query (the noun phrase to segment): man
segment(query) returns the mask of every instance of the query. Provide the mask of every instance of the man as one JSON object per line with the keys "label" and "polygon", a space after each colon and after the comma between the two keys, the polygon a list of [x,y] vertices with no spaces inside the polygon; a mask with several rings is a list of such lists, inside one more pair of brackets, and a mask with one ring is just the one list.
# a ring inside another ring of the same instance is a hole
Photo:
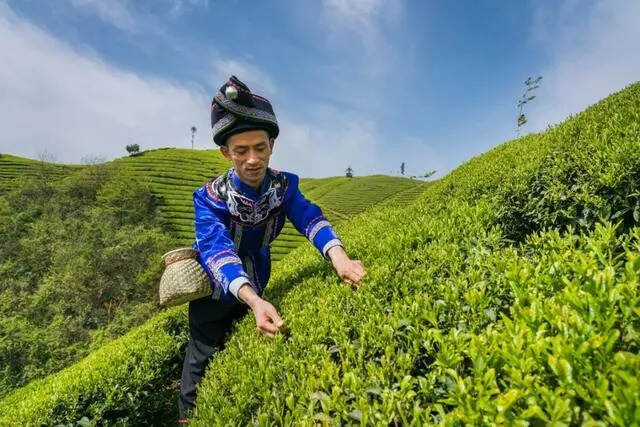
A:
{"label": "man", "polygon": [[193,246],[199,253],[199,260],[212,282],[212,296],[189,302],[189,320],[190,336],[183,367],[179,402],[180,422],[187,423],[187,412],[194,407],[196,386],[201,380],[208,362],[216,347],[220,347],[234,320],[243,316],[249,308],[253,311],[258,331],[269,337],[286,330],[286,325],[273,305],[260,297],[269,280],[271,265],[269,244],[278,236],[288,218],[333,265],[339,277],[357,287],[366,272],[363,263],[348,257],[338,236],[317,205],[310,202],[299,192],[297,175],[270,169],[268,165],[279,129],[272,107],[268,100],[253,94],[245,84],[233,76],[220,89],[212,102],[211,115],[214,142],[221,147],[222,154],[233,163],[233,168],[193,192],[196,241]]}

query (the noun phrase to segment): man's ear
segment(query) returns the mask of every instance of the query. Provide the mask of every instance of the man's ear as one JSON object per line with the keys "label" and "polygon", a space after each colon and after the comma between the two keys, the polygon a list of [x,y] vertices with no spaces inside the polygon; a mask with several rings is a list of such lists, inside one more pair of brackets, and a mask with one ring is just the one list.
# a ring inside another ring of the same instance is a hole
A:
{"label": "man's ear", "polygon": [[274,138],[270,138],[269,141],[270,151],[273,151],[274,143],[275,145],[275,140]]}
{"label": "man's ear", "polygon": [[220,145],[220,150],[224,157],[228,159],[229,160],[231,160],[229,149],[227,145],[222,145],[221,147]]}

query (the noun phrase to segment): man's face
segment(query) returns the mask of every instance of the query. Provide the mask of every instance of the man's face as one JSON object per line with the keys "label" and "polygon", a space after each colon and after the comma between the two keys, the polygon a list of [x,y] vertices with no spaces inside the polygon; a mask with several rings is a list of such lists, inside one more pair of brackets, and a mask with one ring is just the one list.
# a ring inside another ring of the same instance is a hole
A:
{"label": "man's face", "polygon": [[274,144],[274,139],[269,137],[268,133],[263,130],[251,130],[234,134],[227,139],[226,146],[221,146],[221,151],[226,158],[232,161],[235,170],[239,178],[247,184],[255,188],[259,187],[263,180],[267,169]]}

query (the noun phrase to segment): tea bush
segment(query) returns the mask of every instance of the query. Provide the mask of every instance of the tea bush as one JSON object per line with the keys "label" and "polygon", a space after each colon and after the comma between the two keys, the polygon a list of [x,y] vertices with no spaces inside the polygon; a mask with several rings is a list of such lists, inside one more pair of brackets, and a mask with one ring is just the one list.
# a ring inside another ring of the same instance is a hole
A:
{"label": "tea bush", "polygon": [[525,258],[512,248],[497,249],[500,244],[496,232],[483,236],[471,227],[464,227],[477,240],[466,247],[477,251],[458,256],[444,268],[436,262],[450,256],[447,241],[433,241],[434,247],[417,255],[432,266],[425,268],[372,269],[370,283],[383,283],[391,288],[360,289],[356,294],[329,279],[327,283],[318,277],[304,281],[296,293],[287,295],[281,303],[293,334],[268,345],[246,322],[212,365],[199,393],[197,425],[230,424],[313,424],[317,422],[410,425],[441,422],[448,424],[538,422],[584,423],[597,419],[607,424],[629,425],[637,422],[639,321],[640,229],[618,237],[614,226],[604,225],[589,237],[549,232],[531,237],[527,244],[539,255]]}
{"label": "tea bush", "polygon": [[[570,225],[581,231],[590,231],[599,220],[606,219],[614,221],[621,220],[625,229],[640,223],[640,144],[638,144],[640,132],[640,96],[627,96],[603,101],[588,114],[581,115],[548,133],[547,138],[553,140],[553,149],[544,156],[534,174],[514,185],[505,184],[501,192],[500,219],[507,236],[519,241],[532,232],[551,227],[564,230]],[[633,87],[630,92],[638,91]]]}
{"label": "tea bush", "polygon": [[[431,186],[410,206],[390,202],[338,227],[351,255],[364,261],[369,271],[362,288],[355,292],[339,282],[329,264],[307,245],[276,264],[266,297],[280,309],[292,332],[271,341],[257,334],[251,315],[240,322],[223,351],[216,354],[199,389],[194,425],[337,425],[348,424],[385,425],[546,424],[627,425],[640,423],[639,345],[640,300],[638,289],[640,270],[640,230],[633,212],[638,182],[638,126],[640,84],[635,84],[547,131],[504,144],[468,162]],[[166,361],[145,355],[144,345],[128,351],[122,341],[111,344],[123,354],[120,364],[140,357],[150,361],[126,376],[115,374],[109,358],[82,362],[85,369],[101,373],[99,378],[50,376],[42,390],[77,390],[67,395],[20,389],[0,402],[0,423],[66,423],[86,416],[94,424],[140,421],[148,409],[127,404],[123,413],[122,394],[105,400],[109,385],[118,384],[134,393],[165,371]],[[587,207],[598,213],[580,222]],[[594,162],[584,160],[579,152],[590,153]],[[613,201],[617,205],[608,212],[603,206]],[[148,337],[164,336],[160,327]],[[162,316],[182,316],[179,310]],[[166,351],[167,361],[177,353]]]}
{"label": "tea bush", "polygon": [[180,371],[188,330],[185,307],[175,307],[153,318],[141,326],[134,328],[124,336],[108,343],[79,362],[55,374],[40,380],[36,380],[10,394],[0,402],[0,426],[35,425],[66,425],[75,426],[77,421],[85,419],[93,425],[108,425],[117,420],[122,425],[139,425],[157,423],[156,418],[162,411],[167,398],[166,394],[173,394],[166,386],[166,378],[175,378]]}
{"label": "tea bush", "polygon": [[[639,318],[638,275],[640,271],[639,231],[632,213],[640,176],[639,128],[640,86],[636,84],[562,125],[497,148],[465,164],[432,187],[411,208],[377,210],[341,231],[350,251],[369,266],[369,277],[361,289],[354,293],[338,284],[327,265],[317,261],[310,249],[296,253],[295,264],[307,272],[299,277],[281,263],[267,291],[289,323],[293,334],[270,344],[256,334],[250,319],[245,321],[210,367],[199,392],[196,425],[227,424],[361,424],[400,425],[491,423],[596,423],[626,425],[640,422],[638,334]],[[522,211],[539,206],[537,221],[523,221]],[[565,200],[556,195],[570,182]],[[586,208],[597,211],[594,216],[583,216]],[[520,220],[525,231],[515,235]]]}
{"label": "tea bush", "polygon": [[48,181],[58,179],[65,176],[82,167],[81,165],[69,165],[36,160],[15,156],[8,154],[0,154],[0,195],[8,192],[26,178],[31,178]]}

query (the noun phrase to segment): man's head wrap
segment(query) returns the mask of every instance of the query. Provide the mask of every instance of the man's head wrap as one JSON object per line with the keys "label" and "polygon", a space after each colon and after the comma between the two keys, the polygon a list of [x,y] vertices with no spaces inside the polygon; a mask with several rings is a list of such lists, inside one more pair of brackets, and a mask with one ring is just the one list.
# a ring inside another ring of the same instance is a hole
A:
{"label": "man's head wrap", "polygon": [[279,129],[271,103],[265,98],[252,94],[247,86],[234,76],[231,76],[229,80],[223,85],[213,99],[211,107],[211,119],[214,142],[220,146],[225,145],[227,138],[233,134],[249,130],[262,129],[266,131],[271,138],[277,138]]}

